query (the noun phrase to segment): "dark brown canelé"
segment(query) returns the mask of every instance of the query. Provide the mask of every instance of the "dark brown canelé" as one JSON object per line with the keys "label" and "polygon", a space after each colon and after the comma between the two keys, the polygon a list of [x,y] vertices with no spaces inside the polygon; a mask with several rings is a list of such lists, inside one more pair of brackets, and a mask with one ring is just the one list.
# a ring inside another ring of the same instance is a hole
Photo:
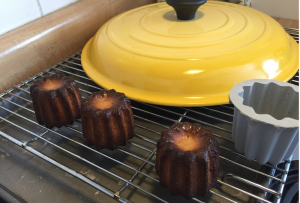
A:
{"label": "dark brown canel\u00e9", "polygon": [[56,127],[61,127],[68,124],[72,125],[75,120],[80,118],[81,96],[78,88],[76,84],[72,78],[64,75],[52,75],[50,76],[46,76],[38,81],[30,87],[30,93],[32,100],[34,109],[38,123],[44,125],[49,128]]}
{"label": "dark brown canel\u00e9", "polygon": [[160,185],[167,187],[172,195],[181,195],[189,199],[197,195],[203,196],[208,192],[210,188],[215,187],[217,183],[217,179],[219,171],[219,144],[218,142],[210,130],[203,128],[199,123],[191,124],[186,122],[184,123],[179,123],[173,124],[170,128],[163,131],[157,144],[156,163],[155,165],[156,171],[159,176]]}
{"label": "dark brown canel\u00e9", "polygon": [[128,140],[132,138],[134,133],[134,121],[133,114],[131,108],[131,103],[129,99],[122,93],[117,92],[113,90],[103,90],[99,92],[93,94],[82,101],[81,112],[82,126],[83,134],[87,140],[88,145],[94,145],[98,150],[106,148],[112,150],[120,146],[124,146]]}

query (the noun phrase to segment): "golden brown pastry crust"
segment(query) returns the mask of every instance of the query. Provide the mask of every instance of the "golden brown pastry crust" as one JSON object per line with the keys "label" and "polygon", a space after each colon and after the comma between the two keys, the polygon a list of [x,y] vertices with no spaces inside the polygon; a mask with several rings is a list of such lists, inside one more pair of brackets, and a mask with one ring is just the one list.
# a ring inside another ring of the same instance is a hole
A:
{"label": "golden brown pastry crust", "polygon": [[[102,90],[102,91],[95,93],[88,97],[83,100],[81,108],[82,122],[82,126],[83,134],[87,140],[88,145],[93,145],[99,150],[104,148],[112,150],[120,146],[125,146],[127,141],[133,137],[134,133],[134,121],[133,114],[131,108],[131,103],[129,99],[122,93],[117,92],[114,90]],[[101,106],[101,103],[99,105],[94,103],[100,102],[105,102],[108,100],[113,102],[113,104],[107,108],[99,109],[96,105]]]}
{"label": "golden brown pastry crust", "polygon": [[[68,124],[72,125],[75,120],[80,118],[81,97],[78,88],[76,84],[72,78],[64,75],[49,75],[51,76],[46,76],[39,80],[34,84],[30,88],[30,93],[32,100],[34,109],[38,123],[44,125],[49,128],[56,127],[61,127]],[[52,89],[47,88],[47,84],[52,84]]]}
{"label": "golden brown pastry crust", "polygon": [[[217,140],[213,135],[210,130],[204,128],[199,124],[191,124],[186,122],[184,123],[179,123],[173,124],[170,128],[163,131],[157,144],[156,163],[155,165],[156,171],[159,176],[160,184],[168,188],[172,195],[181,195],[189,199],[197,195],[203,196],[208,192],[210,188],[215,187],[217,183],[217,179],[219,171],[219,144]],[[183,136],[186,135],[193,136],[199,143],[196,148],[191,150],[183,149],[176,145],[176,140],[178,140],[178,136]]]}

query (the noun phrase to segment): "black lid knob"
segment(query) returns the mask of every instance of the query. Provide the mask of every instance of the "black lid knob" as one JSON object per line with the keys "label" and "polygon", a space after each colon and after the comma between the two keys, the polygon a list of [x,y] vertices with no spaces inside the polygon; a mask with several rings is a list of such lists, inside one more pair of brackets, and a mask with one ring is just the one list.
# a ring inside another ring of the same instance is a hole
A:
{"label": "black lid knob", "polygon": [[195,18],[195,14],[199,7],[208,1],[206,0],[166,0],[166,3],[173,7],[175,10],[177,14],[177,18],[180,20],[190,20]]}

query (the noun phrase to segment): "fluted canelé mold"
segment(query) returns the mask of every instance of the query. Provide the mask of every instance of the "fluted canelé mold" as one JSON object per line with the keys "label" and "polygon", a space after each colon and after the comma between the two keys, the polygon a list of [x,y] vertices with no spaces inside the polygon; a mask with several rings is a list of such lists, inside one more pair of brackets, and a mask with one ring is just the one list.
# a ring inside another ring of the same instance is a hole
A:
{"label": "fluted canel\u00e9 mold", "polygon": [[173,124],[170,128],[165,130],[161,133],[161,137],[157,143],[156,163],[155,165],[156,171],[159,176],[160,185],[167,187],[172,195],[181,195],[189,199],[197,195],[203,196],[208,192],[210,188],[215,187],[217,183],[217,179],[219,171],[219,143],[210,130],[203,128],[199,123],[191,124],[186,122],[184,123],[179,123]]}
{"label": "fluted canel\u00e9 mold", "polygon": [[291,84],[274,80],[258,79],[244,81],[235,85],[230,92],[229,97],[234,106],[234,118],[232,132],[232,137],[235,143],[235,147],[238,152],[244,154],[247,159],[251,160],[256,159],[258,163],[263,164],[268,162],[275,165],[282,161],[290,159],[299,143],[299,87]]}
{"label": "fluted canel\u00e9 mold", "polygon": [[133,137],[134,133],[134,121],[133,114],[131,108],[131,103],[129,99],[122,93],[117,92],[114,90],[103,90],[93,94],[82,101],[81,112],[82,126],[83,134],[87,141],[88,145],[94,145],[98,150],[106,148],[112,150],[120,146],[125,146],[127,141]]}
{"label": "fluted canel\u00e9 mold", "polygon": [[38,123],[44,125],[49,128],[56,127],[61,127],[68,124],[72,125],[75,120],[80,118],[81,96],[78,88],[76,84],[72,78],[64,75],[49,75],[51,76],[46,76],[39,80],[34,84],[30,88],[30,93],[32,100],[35,113]]}

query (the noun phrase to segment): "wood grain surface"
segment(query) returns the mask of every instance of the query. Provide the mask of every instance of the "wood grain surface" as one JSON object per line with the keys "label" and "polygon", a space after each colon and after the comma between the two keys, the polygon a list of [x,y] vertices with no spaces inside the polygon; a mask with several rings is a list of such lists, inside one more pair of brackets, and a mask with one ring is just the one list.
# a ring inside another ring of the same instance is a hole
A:
{"label": "wood grain surface", "polygon": [[82,0],[36,20],[0,36],[0,92],[2,92],[39,72],[52,66],[78,51],[82,49],[85,44],[105,22],[120,13],[134,8],[155,2],[155,0]]}
{"label": "wood grain surface", "polygon": [[298,20],[294,20],[281,18],[273,17],[278,23],[284,27],[291,28],[295,28],[299,29],[299,22]]}

